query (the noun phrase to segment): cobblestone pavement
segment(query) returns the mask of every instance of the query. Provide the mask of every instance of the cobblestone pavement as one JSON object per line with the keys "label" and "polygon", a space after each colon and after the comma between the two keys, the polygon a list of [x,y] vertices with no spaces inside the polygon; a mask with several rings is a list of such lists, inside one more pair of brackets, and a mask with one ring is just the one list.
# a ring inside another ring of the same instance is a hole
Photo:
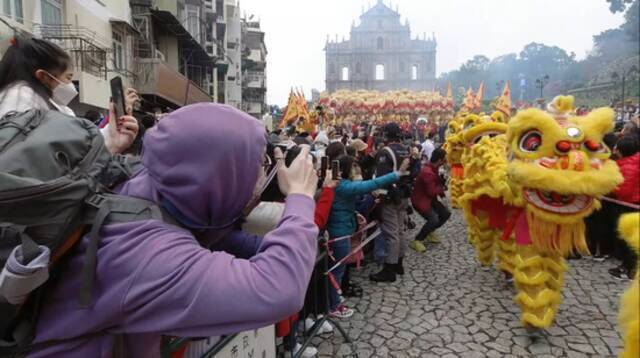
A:
{"label": "cobblestone pavement", "polygon": [[[621,348],[621,338],[616,326],[619,296],[630,283],[614,281],[606,271],[617,263],[610,259],[601,264],[587,259],[569,261],[570,268],[565,277],[563,300],[554,325],[543,334],[531,336],[519,325],[519,310],[512,298],[515,290],[507,284],[496,269],[483,269],[475,262],[472,248],[467,242],[464,222],[460,211],[455,211],[448,223],[437,231],[443,243],[429,246],[426,253],[418,254],[411,250],[405,262],[406,273],[403,278],[392,284],[369,283],[368,274],[378,268],[371,265],[354,274],[354,280],[362,285],[365,293],[363,298],[350,300],[347,304],[356,310],[355,316],[340,322],[354,340],[359,357],[611,357],[616,356]],[[350,357],[351,349],[337,332],[330,338],[315,338],[314,342],[322,357]],[[414,217],[419,225],[423,222]]]}

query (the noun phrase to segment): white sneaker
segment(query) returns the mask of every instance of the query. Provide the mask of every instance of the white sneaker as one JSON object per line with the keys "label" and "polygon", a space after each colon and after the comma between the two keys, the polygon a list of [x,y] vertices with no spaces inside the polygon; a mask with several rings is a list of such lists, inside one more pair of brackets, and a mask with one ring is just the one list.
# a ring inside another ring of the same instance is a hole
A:
{"label": "white sneaker", "polygon": [[[304,351],[301,355],[300,357],[305,358],[312,358],[318,355],[318,351],[316,348],[311,346],[307,346]],[[297,343],[294,349],[294,354],[298,354],[298,353],[302,347],[301,343]]]}
{"label": "white sneaker", "polygon": [[319,331],[320,335],[321,334],[333,333],[333,326],[327,321],[325,321],[321,327]]}
{"label": "white sneaker", "polygon": [[[325,321],[319,329],[317,334],[323,334],[332,333],[333,331],[333,326],[327,321]],[[305,321],[305,329],[306,331],[310,331],[313,327],[316,321],[308,317]],[[319,315],[318,320],[322,318],[323,317]]]}

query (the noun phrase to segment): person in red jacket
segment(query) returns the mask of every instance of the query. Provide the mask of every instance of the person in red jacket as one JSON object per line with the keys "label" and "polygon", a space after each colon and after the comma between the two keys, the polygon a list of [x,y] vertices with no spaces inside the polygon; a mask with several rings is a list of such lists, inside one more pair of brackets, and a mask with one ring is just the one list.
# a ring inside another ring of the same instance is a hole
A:
{"label": "person in red jacket", "polygon": [[[635,134],[628,134],[621,138],[616,145],[616,151],[619,157],[617,163],[624,180],[612,193],[616,199],[627,203],[636,205],[640,204],[640,140]],[[622,238],[618,237],[616,241],[616,253],[623,263],[619,266],[608,271],[614,278],[624,280],[634,278],[637,262],[637,258],[635,253]],[[619,216],[627,212],[638,211],[629,207],[616,205],[616,223]]]}
{"label": "person in red jacket", "polygon": [[[441,226],[450,218],[451,214],[447,207],[438,200],[438,196],[444,196],[445,189],[438,172],[440,167],[445,161],[446,152],[441,148],[437,148],[432,153],[428,164],[424,166],[415,181],[411,197],[411,201],[414,208],[426,221],[423,226],[409,246],[419,252],[427,250],[422,242]],[[437,242],[437,239],[433,238],[432,242]]]}
{"label": "person in red jacket", "polygon": [[634,136],[624,136],[617,144],[616,149],[620,158],[616,162],[624,179],[623,183],[618,186],[613,192],[614,196],[619,200],[631,203],[640,203],[640,152],[638,152],[638,139]]}

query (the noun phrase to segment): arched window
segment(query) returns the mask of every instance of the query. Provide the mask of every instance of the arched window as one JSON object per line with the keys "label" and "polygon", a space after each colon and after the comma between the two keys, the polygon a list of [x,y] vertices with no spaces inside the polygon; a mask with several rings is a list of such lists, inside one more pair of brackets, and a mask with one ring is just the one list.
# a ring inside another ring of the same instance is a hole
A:
{"label": "arched window", "polygon": [[356,74],[360,74],[361,72],[361,64],[358,62],[357,61],[355,68],[355,72]]}
{"label": "arched window", "polygon": [[382,64],[377,64],[375,68],[375,80],[384,80],[385,78],[385,66]]}
{"label": "arched window", "polygon": [[377,40],[377,50],[383,50],[384,46],[384,41],[382,37],[378,37]]}
{"label": "arched window", "polygon": [[413,80],[418,80],[418,67],[417,65],[413,65],[412,67],[411,78]]}
{"label": "arched window", "polygon": [[348,81],[349,79],[349,68],[347,66],[343,66],[341,72],[341,80],[344,81]]}

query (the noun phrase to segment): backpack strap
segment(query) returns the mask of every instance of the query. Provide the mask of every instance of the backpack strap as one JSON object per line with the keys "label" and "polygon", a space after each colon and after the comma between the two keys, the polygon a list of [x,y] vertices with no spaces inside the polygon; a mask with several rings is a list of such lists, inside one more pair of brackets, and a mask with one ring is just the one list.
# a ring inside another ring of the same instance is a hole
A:
{"label": "backpack strap", "polygon": [[159,209],[154,203],[145,200],[110,194],[95,194],[87,199],[88,209],[83,222],[91,225],[91,230],[89,234],[89,243],[85,255],[84,264],[81,275],[81,285],[79,294],[81,307],[85,308],[89,307],[94,283],[97,260],[97,253],[100,229],[104,224],[121,223],[153,219],[162,220],[163,216]]}
{"label": "backpack strap", "polygon": [[393,163],[393,167],[397,172],[398,168],[397,161],[395,153],[389,146],[386,146],[382,149],[385,150],[389,153]]}
{"label": "backpack strap", "polygon": [[40,250],[38,246],[35,242],[26,232],[26,225],[19,225],[11,223],[0,223],[0,238],[8,237],[13,236],[13,237],[18,236],[21,242],[22,248],[22,264],[27,264],[38,256],[40,252]]}

